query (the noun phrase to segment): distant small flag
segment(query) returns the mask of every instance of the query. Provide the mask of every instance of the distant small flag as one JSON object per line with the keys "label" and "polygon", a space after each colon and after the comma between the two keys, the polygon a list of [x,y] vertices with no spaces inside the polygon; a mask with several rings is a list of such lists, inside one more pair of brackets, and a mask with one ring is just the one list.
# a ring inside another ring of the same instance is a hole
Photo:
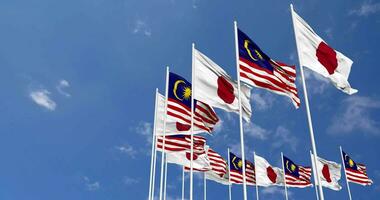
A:
{"label": "distant small flag", "polygon": [[[191,150],[191,135],[168,135],[170,136],[165,136],[165,151],[168,152],[175,152]],[[205,148],[204,148],[206,141],[207,140],[203,137],[198,135],[194,135],[193,137],[194,141],[193,143],[194,149],[194,154],[201,154],[205,153]],[[163,147],[163,136],[157,136],[157,149],[158,151],[162,151]]]}
{"label": "distant small flag", "polygon": [[370,185],[374,182],[368,177],[366,170],[366,166],[362,164],[357,163],[350,158],[350,156],[348,156],[348,154],[343,151],[342,152],[342,156],[343,156],[346,173],[347,180],[350,182],[362,185],[365,186]]}
{"label": "distant small flag", "polygon": [[290,66],[273,60],[262,51],[245,33],[238,29],[239,62],[240,68],[240,74],[241,80],[248,84],[259,88],[263,88],[278,94],[286,96],[290,98],[294,106],[297,108],[300,106],[300,100],[298,96],[298,91],[295,84],[296,77],[296,73],[295,66]]}
{"label": "distant small flag", "polygon": [[[212,180],[222,184],[229,185],[228,181],[227,164],[223,157],[209,147],[207,149],[207,156],[210,163],[211,168],[209,169],[204,169],[193,168],[193,170],[201,172],[205,172],[206,176],[206,179]],[[190,171],[190,167],[185,167],[185,171]]]}
{"label": "distant small flag", "polygon": [[[230,180],[232,183],[239,184],[243,184],[243,166],[242,159],[238,157],[234,154],[230,152]],[[246,178],[246,183],[249,185],[256,185],[255,168],[253,163],[246,160],[245,162],[246,166],[245,170]]]}
{"label": "distant small flag", "polygon": [[283,159],[284,163],[283,163],[285,171],[285,178],[287,187],[295,187],[302,188],[312,186],[311,179],[311,175],[312,171],[311,167],[304,167],[296,164],[291,160],[285,156],[283,156]]}
{"label": "distant small flag", "polygon": [[[189,134],[191,126],[191,97],[192,93],[191,84],[187,80],[176,74],[170,72],[169,77],[168,99],[167,114],[168,116],[167,121],[167,125],[171,124],[175,125],[175,131],[167,134]],[[206,132],[211,133],[214,127],[218,123],[219,119],[216,114],[212,107],[200,101],[195,100],[194,105],[195,105],[194,116],[194,133]],[[167,130],[172,131],[172,128]]]}

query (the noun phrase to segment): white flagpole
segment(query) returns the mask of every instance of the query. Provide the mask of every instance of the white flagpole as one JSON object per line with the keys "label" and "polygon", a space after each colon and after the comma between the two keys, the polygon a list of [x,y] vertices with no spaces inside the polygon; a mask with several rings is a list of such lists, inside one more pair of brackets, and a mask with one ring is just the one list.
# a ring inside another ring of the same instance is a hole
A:
{"label": "white flagpole", "polygon": [[232,185],[231,183],[230,168],[230,151],[228,147],[228,174],[229,178],[228,176],[229,182],[229,186],[228,184],[229,192],[229,200],[232,200],[232,189],[231,191],[232,187],[231,189]]}
{"label": "white flagpole", "polygon": [[204,172],[203,175],[204,175],[203,180],[204,178],[203,182],[204,180],[204,200],[207,200],[207,183],[206,176],[206,172]]}
{"label": "white flagpole", "polygon": [[[193,156],[194,150],[193,150],[194,128],[194,101],[195,87],[192,85],[191,104],[191,144],[191,150],[190,169],[190,200],[193,200]],[[194,83],[195,72],[194,67],[194,53],[195,45],[196,44],[192,43],[192,84]]]}
{"label": "white flagpole", "polygon": [[155,188],[155,184],[156,168],[157,152],[157,144],[156,146],[157,142],[156,144],[157,140],[157,138],[155,135],[154,140],[155,140],[154,153],[154,157],[153,172],[152,183],[152,187],[151,200],[155,199],[154,198]]}
{"label": "white flagpole", "polygon": [[[294,30],[295,38],[297,49],[298,57],[300,65],[301,76],[303,85],[303,87],[305,102],[309,128],[311,141],[313,153],[313,155],[315,163],[317,163],[317,153],[316,146],[315,142],[313,129],[311,115],[309,105],[308,96],[307,92],[305,79],[303,70],[303,66],[301,64],[304,62],[301,62],[302,57],[301,56],[299,46],[297,40],[297,34],[295,25],[294,20],[294,13],[293,6],[291,3],[290,5],[292,17],[293,26]],[[322,186],[320,183],[320,178],[319,173],[320,172],[316,171],[320,198],[322,200],[324,200],[324,198]]]}
{"label": "white flagpole", "polygon": [[312,170],[314,182],[314,186],[316,195],[316,199],[319,200],[318,190],[317,181],[317,177],[316,172],[317,168],[313,160],[312,152],[310,151],[309,150],[310,154],[310,158],[312,163]]}
{"label": "white flagpole", "polygon": [[186,168],[182,167],[182,200],[184,200],[184,192],[185,188],[184,190],[185,178],[185,169]]}
{"label": "white flagpole", "polygon": [[340,150],[341,154],[342,164],[344,168],[345,176],[347,187],[349,198],[349,200],[352,200],[351,192],[350,190],[349,183],[347,177],[346,169],[343,155],[342,147],[340,145]]}
{"label": "white flagpole", "polygon": [[283,153],[281,152],[282,165],[284,176],[284,182],[285,196],[286,200],[288,200],[288,195],[286,181],[285,169],[284,164]]}
{"label": "white flagpole", "polygon": [[166,128],[167,110],[168,89],[169,75],[169,67],[167,67],[166,70],[166,76],[165,95],[165,105],[164,114],[163,133],[163,143],[161,157],[161,168],[160,185],[160,189],[159,200],[162,200],[163,194],[163,183],[164,179],[165,155],[165,140]]}
{"label": "white flagpole", "polygon": [[153,171],[153,167],[155,160],[154,161],[155,153],[155,143],[156,127],[157,109],[158,90],[158,89],[159,88],[156,88],[155,95],[155,100],[154,117],[153,128],[152,137],[152,141],[151,158],[150,176],[149,192],[149,196],[148,199],[152,200],[152,191],[154,190],[153,185],[153,176],[155,176],[154,172]]}
{"label": "white flagpole", "polygon": [[247,200],[247,189],[246,185],[245,162],[245,157],[244,140],[243,125],[242,112],[241,93],[240,73],[239,60],[239,55],[238,38],[237,27],[237,23],[238,22],[234,21],[235,41],[235,52],[236,60],[237,76],[238,88],[239,108],[239,112],[240,132],[240,136],[242,161],[243,171],[242,169],[243,175],[243,186],[244,200]]}
{"label": "white flagpole", "polygon": [[165,169],[164,184],[164,195],[163,199],[166,200],[167,194],[166,196],[167,186],[167,171],[168,165],[167,160],[167,156],[165,156]]}
{"label": "white flagpole", "polygon": [[259,200],[259,190],[257,180],[256,165],[256,158],[255,160],[256,156],[255,151],[254,153],[254,160],[255,174],[255,180],[256,194],[256,199]]}

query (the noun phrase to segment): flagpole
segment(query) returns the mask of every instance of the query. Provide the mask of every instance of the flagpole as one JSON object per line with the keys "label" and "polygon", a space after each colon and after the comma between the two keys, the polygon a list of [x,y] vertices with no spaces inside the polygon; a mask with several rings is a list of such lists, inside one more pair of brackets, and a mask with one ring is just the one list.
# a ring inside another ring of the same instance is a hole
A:
{"label": "flagpole", "polygon": [[349,200],[352,200],[351,192],[350,190],[349,183],[347,177],[346,169],[343,155],[342,147],[340,145],[340,150],[341,154],[342,164],[344,168],[345,177],[347,186],[347,188],[349,196]]}
{"label": "flagpole", "polygon": [[206,172],[204,172],[204,178],[203,176],[204,181],[203,179],[204,183],[204,200],[207,200],[207,185],[206,176]]}
{"label": "flagpole", "polygon": [[312,153],[310,149],[309,154],[310,152],[310,157],[312,164],[312,170],[314,182],[314,186],[316,195],[316,199],[319,200],[317,181],[317,176],[315,172],[316,172],[317,168],[313,160]]}
{"label": "flagpole", "polygon": [[288,195],[286,181],[285,169],[284,165],[283,152],[281,152],[282,165],[284,176],[284,184],[285,194],[286,200],[288,200]]}
{"label": "flagpole", "polygon": [[165,169],[164,184],[164,195],[163,199],[166,200],[167,194],[166,196],[167,186],[167,169],[168,165],[167,160],[167,156],[165,156]]}
{"label": "flagpole", "polygon": [[155,143],[156,127],[157,109],[157,102],[158,92],[158,88],[156,88],[155,95],[155,100],[154,117],[153,128],[152,137],[152,141],[151,158],[150,176],[149,191],[149,195],[148,199],[152,200],[152,192],[154,189],[152,184],[153,180],[154,172],[153,174],[153,169],[155,153]]}
{"label": "flagpole", "polygon": [[[305,79],[301,60],[302,58],[299,50],[299,46],[297,40],[297,35],[295,27],[294,18],[294,13],[293,6],[294,5],[290,4],[293,25],[295,38],[297,49],[298,57],[300,65],[301,77],[303,85],[304,96],[306,108],[309,129],[312,147],[315,164],[317,163],[317,153],[315,141],[314,136],[313,128],[310,110],[309,105],[308,96],[307,92]],[[319,191],[319,195],[321,200],[324,200],[324,198],[322,186],[320,183],[320,178],[319,173],[320,172],[316,171],[318,185]]]}
{"label": "flagpole", "polygon": [[153,172],[152,183],[152,187],[151,200],[155,199],[154,198],[155,188],[155,183],[156,169],[157,153],[157,136],[155,136],[154,139],[155,144],[154,147],[154,157]]}
{"label": "flagpole", "polygon": [[239,117],[240,133],[242,161],[243,171],[242,169],[243,175],[243,188],[244,200],[247,200],[247,189],[246,185],[245,162],[245,157],[244,140],[242,112],[241,93],[240,73],[239,60],[238,38],[237,29],[237,23],[238,22],[234,21],[235,41],[235,52],[236,60],[237,76],[238,88],[239,108]]}
{"label": "flagpole", "polygon": [[256,166],[256,158],[255,160],[256,156],[255,151],[254,153],[254,161],[255,175],[255,180],[256,194],[256,200],[259,200],[259,193],[258,188],[259,190],[257,181]]}
{"label": "flagpole", "polygon": [[[191,142],[191,149],[190,168],[190,200],[193,200],[193,156],[194,150],[193,151],[193,146],[194,122],[194,100],[195,88],[196,87],[192,86],[191,103]],[[192,43],[192,82],[193,85],[194,81],[195,73],[194,66],[194,53],[195,45],[196,44]]]}
{"label": "flagpole", "polygon": [[230,174],[230,150],[228,147],[228,174],[229,186],[228,184],[229,192],[229,200],[232,200],[232,189],[231,191],[232,187],[231,189],[232,186],[230,178],[231,177]]}
{"label": "flagpole", "polygon": [[165,107],[164,112],[165,112],[164,116],[163,131],[163,142],[161,156],[161,168],[160,185],[160,189],[159,200],[162,200],[163,190],[164,173],[165,151],[165,137],[166,131],[167,109],[168,90],[169,74],[169,66],[167,66],[166,71],[166,77],[165,94]]}
{"label": "flagpole", "polygon": [[185,187],[184,189],[185,179],[185,168],[183,165],[182,170],[182,200],[184,200],[184,193]]}

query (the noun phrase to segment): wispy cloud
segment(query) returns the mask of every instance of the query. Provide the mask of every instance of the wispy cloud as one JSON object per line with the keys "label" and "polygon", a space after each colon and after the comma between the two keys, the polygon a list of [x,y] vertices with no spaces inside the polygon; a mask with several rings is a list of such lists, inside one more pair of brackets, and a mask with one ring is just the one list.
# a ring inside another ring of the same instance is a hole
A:
{"label": "wispy cloud", "polygon": [[63,79],[62,80],[61,79],[56,87],[57,91],[62,95],[66,97],[71,97],[71,95],[67,92],[64,91],[64,89],[70,87],[70,85],[68,81]]}
{"label": "wispy cloud", "polygon": [[[304,68],[305,70],[304,71],[305,79],[307,83],[308,88],[308,92],[312,93],[313,94],[321,94],[325,93],[325,92],[328,87],[330,83],[328,79],[308,69]],[[303,84],[301,82],[301,78],[300,76],[297,80],[299,81],[299,85]]]}
{"label": "wispy cloud", "polygon": [[380,100],[375,100],[369,97],[359,96],[351,96],[342,101],[341,107],[339,110],[338,114],[333,117],[332,124],[328,128],[328,132],[332,134],[347,134],[353,132],[355,129],[357,133],[358,132],[376,135],[380,135],[380,130],[379,128],[380,122],[375,120],[371,116],[371,111],[380,109]]}
{"label": "wispy cloud", "polygon": [[325,28],[324,32],[330,40],[334,38],[333,37],[332,28],[331,27],[326,29]]}
{"label": "wispy cloud", "polygon": [[251,95],[251,100],[253,101],[254,105],[254,109],[263,111],[271,108],[273,105],[275,101],[275,99],[272,93],[265,91],[261,92],[260,90],[260,92],[256,92]]}
{"label": "wispy cloud", "polygon": [[274,142],[272,143],[272,147],[275,148],[280,148],[286,146],[291,148],[291,150],[295,152],[297,148],[298,142],[299,142],[296,136],[292,135],[290,131],[286,128],[282,126],[277,127],[277,128],[273,137],[274,137]]}
{"label": "wispy cloud", "polygon": [[380,12],[380,3],[378,2],[374,3],[371,1],[363,1],[359,8],[351,10],[349,12],[350,15],[364,16],[368,16]]}
{"label": "wispy cloud", "polygon": [[134,148],[133,146],[126,144],[125,144],[121,146],[115,146],[115,149],[119,151],[121,153],[125,154],[130,157],[133,158],[135,158],[136,154],[138,153]]}
{"label": "wispy cloud", "polygon": [[38,89],[36,90],[32,90],[29,94],[30,98],[38,105],[47,109],[48,110],[53,111],[55,110],[57,105],[50,97],[50,93],[48,90],[44,89]]}
{"label": "wispy cloud", "polygon": [[145,21],[141,19],[137,19],[134,24],[134,26],[132,32],[134,34],[142,34],[148,37],[150,37],[152,34],[152,32],[150,28]]}
{"label": "wispy cloud", "polygon": [[94,182],[90,181],[90,179],[86,176],[84,176],[83,179],[85,184],[86,190],[91,191],[95,191],[99,189],[100,187],[100,183],[97,181]]}
{"label": "wispy cloud", "polygon": [[142,121],[138,123],[137,127],[135,127],[135,132],[145,137],[147,142],[150,144],[152,143],[153,126],[152,123],[143,121]]}
{"label": "wispy cloud", "polygon": [[254,139],[266,140],[270,134],[270,131],[267,130],[251,122],[252,123],[245,123],[244,126],[244,130],[245,134],[246,134],[251,137],[256,138]]}
{"label": "wispy cloud", "polygon": [[140,182],[140,180],[135,178],[129,177],[124,177],[123,179],[123,183],[126,185],[132,185],[136,184]]}
{"label": "wispy cloud", "polygon": [[[267,199],[273,199],[271,198],[272,196],[274,200],[278,198],[274,198],[274,195],[276,195],[280,194],[284,196],[285,194],[285,192],[283,188],[275,187],[266,187],[261,190],[261,191],[263,195],[267,196]],[[292,192],[288,190],[288,197],[294,196]]]}

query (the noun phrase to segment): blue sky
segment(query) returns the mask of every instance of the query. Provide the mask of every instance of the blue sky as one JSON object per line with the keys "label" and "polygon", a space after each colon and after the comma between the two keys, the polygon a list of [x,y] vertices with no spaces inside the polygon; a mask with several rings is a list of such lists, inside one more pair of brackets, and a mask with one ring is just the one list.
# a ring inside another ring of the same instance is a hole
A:
{"label": "blue sky", "polygon": [[[24,200],[65,199],[147,199],[150,161],[150,140],[154,106],[154,91],[157,86],[162,92],[164,88],[165,65],[171,65],[171,70],[191,80],[191,43],[196,42],[197,48],[223,67],[231,76],[236,77],[233,31],[233,20],[237,20],[240,28],[248,34],[264,51],[274,59],[298,65],[289,9],[289,1],[250,1],[160,0],[138,1],[116,0],[70,0],[62,1],[40,0],[33,1],[11,0],[0,0],[0,62],[2,71],[0,81],[2,98],[0,102],[0,198]],[[336,89],[322,78],[306,70],[308,88],[319,156],[340,163],[339,145],[357,161],[367,164],[369,176],[376,182],[370,188],[351,184],[353,199],[374,199],[380,195],[380,163],[378,154],[380,138],[380,101],[378,67],[380,23],[380,5],[379,1],[363,0],[336,1],[322,0],[293,1],[296,10],[329,44],[342,52],[354,61],[350,78],[350,84],[360,92],[350,97]],[[254,151],[265,157],[274,165],[280,166],[280,151],[299,164],[310,165],[309,153],[310,143],[301,84],[298,84],[303,105],[296,111],[286,97],[278,96],[259,89],[252,89],[253,123],[245,126],[246,152],[252,159]],[[239,153],[238,115],[217,110],[222,122],[213,137],[207,136],[209,145],[226,157],[228,147]],[[180,198],[180,171],[178,166],[170,165],[168,179],[168,199]],[[208,188],[208,199],[228,199],[228,188],[209,181]],[[314,199],[314,188],[302,189],[290,189],[291,199]],[[260,197],[267,199],[282,199],[282,187],[272,187],[260,190]],[[324,189],[326,199],[347,199],[345,181],[341,181],[343,188],[340,192]],[[197,174],[195,181],[195,199],[202,199],[202,183]],[[233,186],[233,199],[242,199],[241,187]],[[249,188],[249,199],[254,199],[254,188]]]}

